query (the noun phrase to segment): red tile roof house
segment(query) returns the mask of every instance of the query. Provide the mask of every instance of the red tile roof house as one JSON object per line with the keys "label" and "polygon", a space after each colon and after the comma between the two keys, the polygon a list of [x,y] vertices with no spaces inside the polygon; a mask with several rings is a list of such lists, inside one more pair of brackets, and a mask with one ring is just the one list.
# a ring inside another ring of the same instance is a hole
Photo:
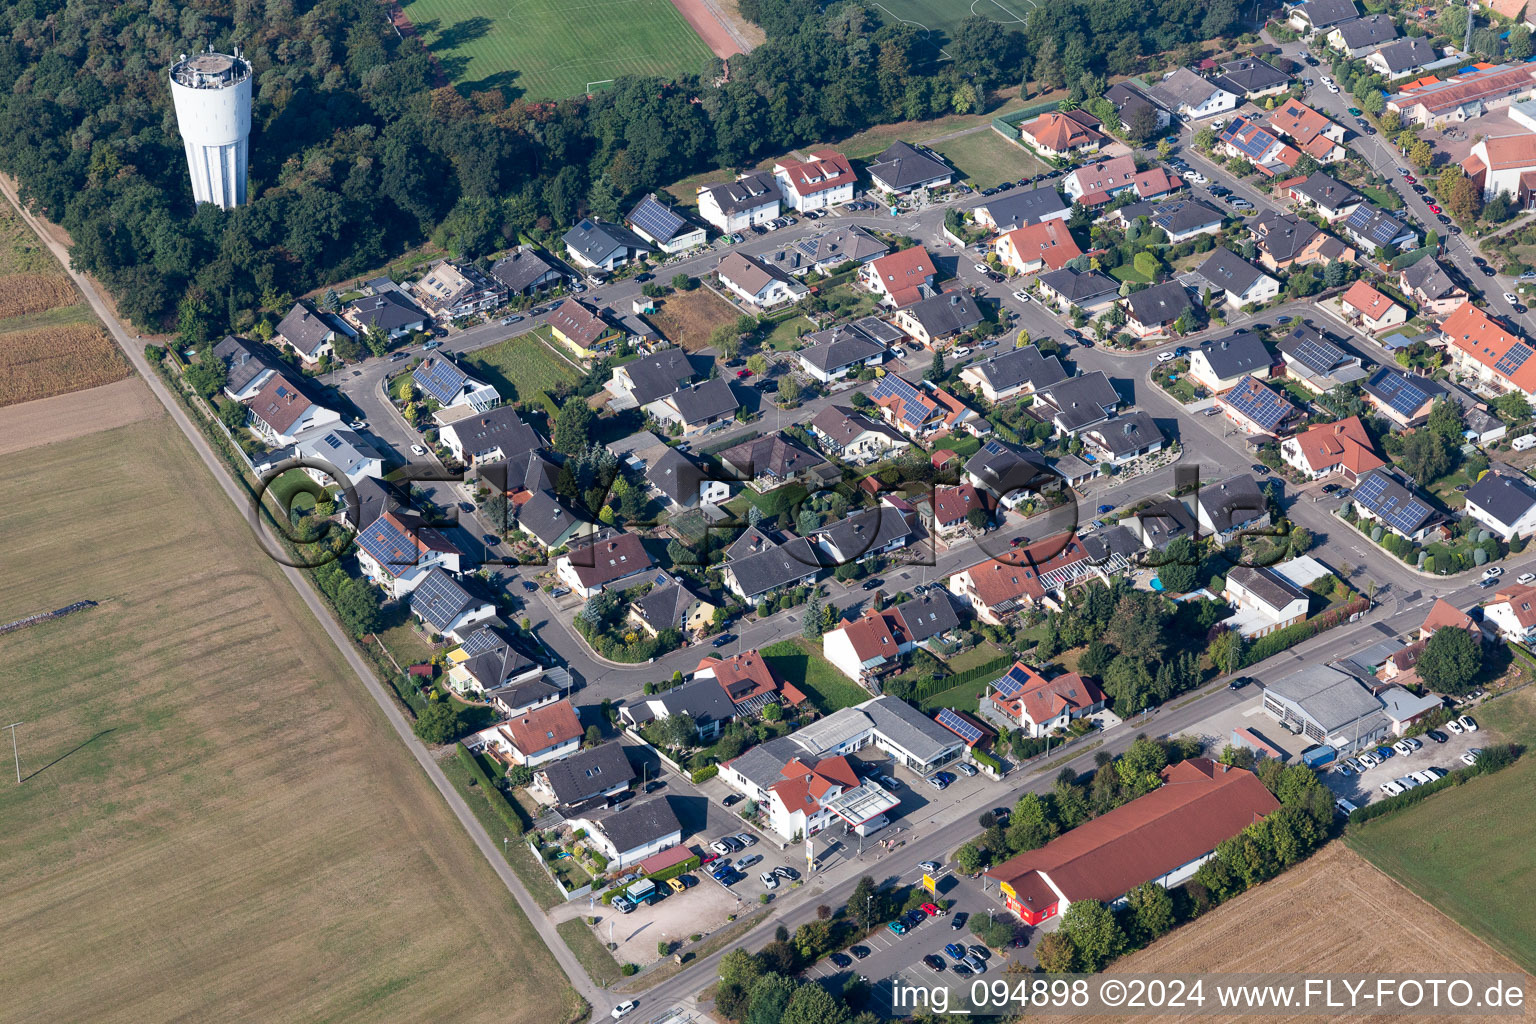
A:
{"label": "red tile roof house", "polygon": [[863,265],[858,272],[862,283],[889,305],[899,307],[910,305],[925,297],[925,289],[931,289],[936,275],[933,262],[922,246],[915,246],[882,257]]}
{"label": "red tile roof house", "polygon": [[1282,442],[1281,449],[1282,459],[1290,466],[1313,480],[1337,473],[1352,485],[1367,474],[1386,464],[1374,450],[1371,440],[1358,416],[1351,416],[1344,420],[1315,426]]}
{"label": "red tile roof house", "polygon": [[856,682],[867,685],[868,680],[899,664],[901,655],[910,652],[915,646],[895,610],[876,611],[872,607],[857,618],[841,622],[837,628],[823,635],[823,652],[825,657],[845,675]]}
{"label": "red tile roof house", "polygon": [[1218,845],[1279,808],[1279,803],[1252,772],[1219,764],[1207,758],[1195,758],[1167,767],[1161,771],[1161,787],[1065,833],[1043,847],[1021,854],[985,872],[997,882],[1009,910],[1031,926],[1064,913],[1073,901],[1092,899],[1116,907],[1130,891],[1149,880],[1170,889],[1192,877],[1199,866],[1212,857]]}
{"label": "red tile roof house", "polygon": [[584,599],[593,597],[611,584],[636,576],[652,568],[653,563],[638,534],[625,533],[575,547],[557,560],[556,573],[573,591]]}
{"label": "red tile roof house", "polygon": [[[899,804],[900,800],[869,782],[862,782],[846,757],[838,755],[817,760],[807,755],[790,760],[781,770],[783,778],[770,786],[766,809],[774,831],[786,840],[811,836],[830,826],[861,824],[879,817]],[[848,800],[838,799],[857,791],[858,798]]]}
{"label": "red tile roof house", "polygon": [[1104,709],[1106,696],[1094,681],[1072,672],[1048,680],[1020,660],[1003,676],[988,685],[986,698],[989,717],[1005,719],[1013,728],[1022,728],[1029,736],[1038,738],[1068,727],[1072,721]]}
{"label": "red tile roof house", "polygon": [[536,708],[477,735],[514,763],[531,767],[576,752],[584,732],[576,712],[567,698],[555,703]]}
{"label": "red tile roof house", "polygon": [[1502,390],[1515,390],[1536,399],[1536,359],[1527,358],[1531,344],[1468,300],[1441,323],[1441,331],[1447,342],[1452,368],[1456,373],[1470,375],[1480,383],[1493,385]]}
{"label": "red tile roof house", "polygon": [[711,656],[700,660],[692,678],[713,678],[724,690],[739,717],[747,717],[758,714],[770,703],[778,703],[799,708],[807,699],[806,695],[796,687],[780,678],[765,661],[756,649],[725,658]]}
{"label": "red tile roof house", "polygon": [[1371,333],[1377,333],[1405,323],[1407,319],[1407,311],[1362,279],[1356,281],[1341,297],[1341,307],[1346,316]]}
{"label": "red tile roof house", "polygon": [[994,243],[994,251],[1005,266],[1019,274],[1030,274],[1045,270],[1061,270],[1071,260],[1083,254],[1071,234],[1065,222],[1058,220],[1050,220],[1011,231],[999,236]]}
{"label": "red tile roof house", "polygon": [[1484,622],[1507,641],[1523,643],[1529,643],[1536,639],[1536,587],[1523,584],[1515,584],[1500,589],[1489,604],[1484,607]]}
{"label": "red tile roof house", "polygon": [[1072,171],[1063,178],[1062,187],[1070,199],[1090,208],[1105,204],[1116,194],[1134,188],[1138,174],[1134,158],[1128,155],[1099,161]]}
{"label": "red tile roof house", "polygon": [[1096,151],[1108,138],[1098,130],[1102,123],[1098,118],[1084,110],[1078,109],[1066,112],[1048,111],[1031,120],[1019,125],[1020,143],[1051,159],[1059,159]]}
{"label": "red tile roof house", "polygon": [[1063,533],[993,557],[950,576],[949,591],[969,605],[981,621],[999,626],[1012,613],[1028,607],[1043,606],[1056,610],[1060,608],[1059,598],[1069,586],[1088,578],[1104,578],[1102,571],[1092,564],[1089,554],[1075,534]]}
{"label": "red tile roof house", "polygon": [[963,484],[958,486],[939,486],[934,489],[931,500],[932,510],[931,530],[940,537],[952,537],[967,529],[969,512],[978,507],[988,514],[989,521],[994,509],[994,505],[990,496],[969,484]]}
{"label": "red tile roof house", "polygon": [[854,194],[856,176],[847,157],[830,147],[810,151],[807,161],[784,160],[775,164],[772,171],[783,192],[786,204],[798,211],[817,210],[852,201]]}
{"label": "red tile roof house", "polygon": [[1481,640],[1482,632],[1476,621],[1467,613],[1457,609],[1443,598],[1438,598],[1419,629],[1419,640],[1426,640],[1439,629],[1449,627],[1465,629],[1476,638]]}

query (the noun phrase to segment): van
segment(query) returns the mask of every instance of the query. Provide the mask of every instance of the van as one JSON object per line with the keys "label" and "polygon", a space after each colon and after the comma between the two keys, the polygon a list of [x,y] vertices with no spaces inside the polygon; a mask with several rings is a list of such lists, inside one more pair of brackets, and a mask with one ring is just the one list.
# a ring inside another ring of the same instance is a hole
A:
{"label": "van", "polygon": [[1339,813],[1347,817],[1358,809],[1352,802],[1342,797],[1335,800],[1336,809]]}
{"label": "van", "polygon": [[423,351],[430,351],[441,346],[443,342],[434,339],[423,344]]}
{"label": "van", "polygon": [[1536,446],[1536,434],[1526,434],[1514,439],[1511,443],[1511,447],[1517,451],[1524,451]]}

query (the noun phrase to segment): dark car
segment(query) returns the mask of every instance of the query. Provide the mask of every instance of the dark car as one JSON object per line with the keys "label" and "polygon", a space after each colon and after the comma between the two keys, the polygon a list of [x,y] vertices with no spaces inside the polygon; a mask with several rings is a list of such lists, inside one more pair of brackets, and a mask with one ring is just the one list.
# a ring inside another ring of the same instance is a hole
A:
{"label": "dark car", "polygon": [[774,873],[776,876],[789,881],[794,881],[799,878],[799,874],[794,868],[786,866],[781,866],[774,869]]}
{"label": "dark car", "polygon": [[720,648],[736,640],[736,634],[725,633],[715,638],[711,643],[712,648]]}
{"label": "dark car", "polygon": [[1435,729],[1432,729],[1425,732],[1424,735],[1435,743],[1443,743],[1447,742],[1449,737],[1446,734]]}
{"label": "dark car", "polygon": [[732,794],[723,799],[723,805],[729,807],[743,800],[745,798],[740,794]]}
{"label": "dark car", "polygon": [[915,909],[907,913],[903,919],[909,929],[914,927],[921,923],[927,919],[926,913],[919,909]]}
{"label": "dark car", "polygon": [[873,578],[863,583],[861,589],[867,591],[875,589],[883,585],[883,580],[879,578]]}
{"label": "dark car", "polygon": [[535,592],[539,589],[538,584],[530,580],[523,580],[521,585],[526,592]]}
{"label": "dark car", "polygon": [[852,958],[841,952],[835,952],[830,954],[829,958],[834,964],[840,968],[846,968],[851,966],[853,962]]}
{"label": "dark car", "polygon": [[1245,687],[1253,681],[1252,677],[1241,676],[1232,680],[1229,684],[1228,689],[1234,691],[1239,690]]}
{"label": "dark car", "polygon": [[1492,277],[1496,276],[1496,271],[1492,268],[1484,265],[1481,269],[1481,273],[1486,277]]}
{"label": "dark car", "polygon": [[1259,475],[1268,475],[1271,471],[1268,466],[1261,464],[1252,464],[1251,468],[1253,472]]}
{"label": "dark car", "polygon": [[1077,341],[1081,341],[1084,337],[1081,332],[1073,328],[1069,328],[1064,331],[1065,335]]}
{"label": "dark car", "polygon": [[951,969],[956,975],[963,976],[969,976],[974,972],[964,962],[956,962]]}
{"label": "dark car", "polygon": [[868,957],[871,952],[868,947],[861,945],[850,946],[850,952],[857,960],[862,960]]}
{"label": "dark car", "polygon": [[942,958],[934,954],[928,954],[923,957],[923,963],[936,973],[942,972],[947,968]]}
{"label": "dark car", "polygon": [[408,357],[409,353],[401,351],[393,353],[389,357],[389,362],[398,361]]}
{"label": "dark car", "polygon": [[969,953],[983,961],[989,961],[991,956],[991,951],[987,946],[980,944],[971,944],[968,948]]}
{"label": "dark car", "polygon": [[958,912],[952,915],[951,928],[957,931],[962,929],[968,918],[968,913],[964,912]]}

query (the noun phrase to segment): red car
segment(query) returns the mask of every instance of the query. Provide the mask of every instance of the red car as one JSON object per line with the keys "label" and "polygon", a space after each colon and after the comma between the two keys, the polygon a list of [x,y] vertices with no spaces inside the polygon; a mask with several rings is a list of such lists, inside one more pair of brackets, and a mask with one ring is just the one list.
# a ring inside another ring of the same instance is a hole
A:
{"label": "red car", "polygon": [[719,855],[710,850],[705,848],[700,855],[701,866],[706,865],[714,861],[719,859]]}
{"label": "red car", "polygon": [[928,916],[935,917],[944,916],[944,911],[939,908],[935,903],[922,903],[921,908]]}
{"label": "red car", "polygon": [[1427,207],[1431,212],[1437,215],[1442,212],[1441,208],[1437,205],[1431,204]]}
{"label": "red car", "polygon": [[737,379],[742,379],[750,377],[753,375],[753,371],[749,369],[739,369],[736,374]]}
{"label": "red car", "polygon": [[1404,180],[1409,184],[1412,185],[1417,183],[1417,179],[1412,175],[1410,174],[1405,176]]}

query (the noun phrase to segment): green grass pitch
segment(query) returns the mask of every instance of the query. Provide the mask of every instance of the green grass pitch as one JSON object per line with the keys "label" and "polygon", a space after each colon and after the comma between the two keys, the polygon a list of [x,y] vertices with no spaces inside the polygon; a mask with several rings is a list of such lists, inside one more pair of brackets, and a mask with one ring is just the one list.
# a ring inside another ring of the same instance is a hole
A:
{"label": "green grass pitch", "polygon": [[1044,5],[1045,0],[864,0],[866,5],[879,11],[891,22],[904,22],[940,35],[944,39],[950,39],[960,24],[973,14],[984,17],[998,24],[1001,29],[1022,29],[1030,11],[1035,7]]}
{"label": "green grass pitch", "polygon": [[528,99],[557,99],[577,95],[624,74],[665,76],[699,70],[712,54],[669,0],[499,0],[413,0],[402,8],[451,81],[467,89],[507,88]]}

